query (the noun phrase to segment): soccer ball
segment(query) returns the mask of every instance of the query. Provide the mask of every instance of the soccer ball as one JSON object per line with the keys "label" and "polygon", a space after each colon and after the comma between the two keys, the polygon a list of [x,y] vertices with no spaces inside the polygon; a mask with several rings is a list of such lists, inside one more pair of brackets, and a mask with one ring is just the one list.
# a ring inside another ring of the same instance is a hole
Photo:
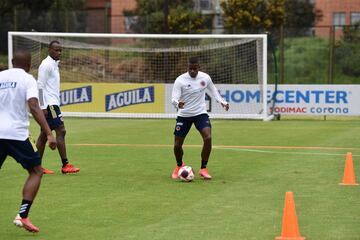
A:
{"label": "soccer ball", "polygon": [[193,180],[195,176],[193,170],[191,166],[185,166],[181,167],[178,173],[178,176],[182,181],[189,182]]}

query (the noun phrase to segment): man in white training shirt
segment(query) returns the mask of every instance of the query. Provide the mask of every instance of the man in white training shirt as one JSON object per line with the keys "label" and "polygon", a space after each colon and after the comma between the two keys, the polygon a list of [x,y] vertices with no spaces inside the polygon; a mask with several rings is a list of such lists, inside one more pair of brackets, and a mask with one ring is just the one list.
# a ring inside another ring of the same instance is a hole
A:
{"label": "man in white training shirt", "polygon": [[184,164],[183,159],[183,143],[193,123],[203,138],[203,146],[201,154],[201,168],[199,173],[202,178],[209,180],[213,177],[208,173],[207,165],[212,148],[211,137],[211,124],[207,113],[205,99],[205,91],[207,88],[227,112],[230,106],[220,95],[213,83],[209,75],[203,72],[199,71],[200,66],[197,58],[193,57],[189,59],[188,66],[188,72],[181,75],[175,80],[172,93],[172,103],[178,110],[178,111],[174,133],[175,137],[174,146],[174,152],[177,164],[176,168],[172,171],[172,179],[177,179],[179,170]]}
{"label": "man in white training shirt", "polygon": [[23,187],[23,198],[19,213],[14,220],[14,224],[31,232],[38,232],[39,228],[33,225],[28,217],[28,213],[40,186],[42,174],[41,159],[34,144],[29,138],[29,122],[27,109],[29,109],[34,118],[44,131],[45,136],[51,149],[56,149],[56,141],[52,134],[50,129],[47,124],[39,105],[38,98],[38,91],[36,81],[32,75],[28,74],[31,64],[31,56],[27,51],[19,50],[15,52],[12,62],[14,68],[0,72],[0,165],[0,169],[7,156],[11,156],[28,171],[29,175]]}
{"label": "man in white training shirt", "polygon": [[[69,163],[66,152],[65,137],[66,132],[62,115],[60,108],[60,81],[59,64],[62,48],[59,41],[54,41],[50,42],[48,51],[49,55],[42,62],[39,67],[38,74],[38,82],[40,106],[43,111],[49,126],[51,130],[55,130],[56,134],[57,146],[59,154],[61,158],[62,165],[61,172],[65,174],[68,173],[76,173],[80,171],[80,169]],[[47,139],[42,128],[36,144],[42,159]],[[55,172],[53,171],[43,168],[44,174],[52,174]]]}

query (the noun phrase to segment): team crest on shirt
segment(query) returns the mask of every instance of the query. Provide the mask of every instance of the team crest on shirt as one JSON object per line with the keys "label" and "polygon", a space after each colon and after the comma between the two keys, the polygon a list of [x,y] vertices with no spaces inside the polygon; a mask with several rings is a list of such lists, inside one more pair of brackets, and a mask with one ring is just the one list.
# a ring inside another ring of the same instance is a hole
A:
{"label": "team crest on shirt", "polygon": [[205,87],[205,81],[201,81],[200,84],[202,87]]}

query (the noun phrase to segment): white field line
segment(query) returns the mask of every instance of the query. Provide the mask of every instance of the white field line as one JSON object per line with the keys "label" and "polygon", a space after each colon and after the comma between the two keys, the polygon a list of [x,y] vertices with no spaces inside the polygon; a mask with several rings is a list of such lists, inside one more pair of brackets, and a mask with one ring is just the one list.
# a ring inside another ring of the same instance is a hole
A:
{"label": "white field line", "polygon": [[[344,153],[340,154],[336,153],[328,153],[320,152],[322,153],[316,152],[302,152],[298,151],[294,152],[282,151],[262,150],[254,149],[248,149],[230,148],[218,148],[216,149],[229,150],[237,151],[250,152],[262,153],[279,154],[284,154],[289,155],[287,154],[298,155],[312,155],[331,156],[345,156],[345,154]],[[352,156],[360,156],[360,155],[352,154]]]}
{"label": "white field line", "polygon": [[[250,146],[230,145],[213,145],[213,148],[220,148],[243,149],[295,149],[318,150],[360,150],[360,148],[342,147],[332,147],[310,146]],[[84,143],[80,144],[69,144],[67,145],[78,146],[87,146],[92,147],[90,146],[99,147],[153,147],[173,147],[173,145],[171,144],[140,144],[116,143],[112,144],[104,143]],[[193,147],[198,148],[203,146],[199,144],[198,144],[185,144],[184,147]]]}
{"label": "white field line", "polygon": [[[293,152],[285,151],[274,151],[276,150],[289,149],[308,150],[341,150],[345,151],[360,150],[360,148],[340,147],[330,147],[308,146],[236,146],[218,145],[214,145],[213,148],[215,149],[228,150],[250,152],[264,153],[277,154],[282,154],[305,155],[313,155],[336,156],[344,156],[344,153],[333,153],[315,152],[311,152],[291,151]],[[148,147],[152,148],[155,147],[168,148],[174,146],[170,144],[99,144],[85,143],[83,144],[67,144],[69,145],[81,147],[130,147],[135,148]],[[198,148],[202,148],[202,145],[184,145],[184,147]],[[360,155],[353,155],[354,156],[360,156]]]}

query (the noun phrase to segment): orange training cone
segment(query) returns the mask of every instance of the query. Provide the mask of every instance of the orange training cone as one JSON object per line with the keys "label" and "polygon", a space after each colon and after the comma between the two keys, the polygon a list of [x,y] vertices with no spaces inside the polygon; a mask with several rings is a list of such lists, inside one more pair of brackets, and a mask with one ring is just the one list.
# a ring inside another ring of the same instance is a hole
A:
{"label": "orange training cone", "polygon": [[356,183],[354,170],[352,157],[352,153],[350,152],[348,152],[346,156],[346,161],[344,170],[344,174],[343,179],[341,185],[360,185]]}
{"label": "orange training cone", "polygon": [[304,240],[305,238],[300,236],[297,219],[295,207],[295,203],[293,197],[293,193],[291,192],[286,192],[285,199],[283,216],[282,225],[282,229],[281,236],[276,237],[275,239],[278,240]]}

